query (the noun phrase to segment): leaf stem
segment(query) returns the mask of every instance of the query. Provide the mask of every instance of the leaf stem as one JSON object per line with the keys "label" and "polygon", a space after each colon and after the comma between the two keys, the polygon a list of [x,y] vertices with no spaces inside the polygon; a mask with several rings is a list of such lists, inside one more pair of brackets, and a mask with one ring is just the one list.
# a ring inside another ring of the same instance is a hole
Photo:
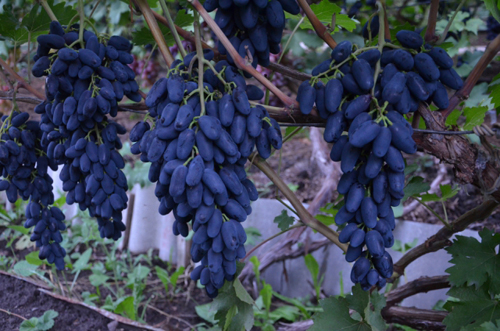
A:
{"label": "leaf stem", "polygon": [[435,211],[424,202],[420,199],[416,197],[413,197],[413,198],[427,209],[434,215],[447,227],[451,229],[450,224],[436,213]]}
{"label": "leaf stem", "polygon": [[443,43],[452,24],[459,11],[459,10],[464,4],[466,0],[462,0],[457,7],[452,16],[448,22],[445,28],[436,44],[438,45]]}
{"label": "leaf stem", "polygon": [[198,0],[189,0],[189,1],[198,13],[202,16],[204,20],[222,43],[234,61],[237,67],[247,72],[251,75],[272,92],[288,107],[294,108],[298,108],[298,103],[293,99],[280,90],[260,73],[250,64],[245,63],[245,61],[238,53],[228,39],[214,20],[204,8]]}
{"label": "leaf stem", "polygon": [[83,40],[85,16],[84,9],[84,5],[83,0],[78,0],[78,8],[80,20],[79,31],[79,41],[82,49],[85,48],[84,39]]}
{"label": "leaf stem", "polygon": [[40,0],[40,3],[44,9],[47,13],[49,17],[52,21],[58,21],[55,15],[52,10],[48,4],[46,0]]}
{"label": "leaf stem", "polygon": [[149,6],[147,0],[132,0],[139,8],[147,24],[148,25],[161,53],[164,58],[169,68],[174,61],[174,59],[167,45],[159,27],[152,10]]}
{"label": "leaf stem", "polygon": [[244,260],[246,259],[254,252],[259,248],[268,242],[277,237],[293,229],[305,226],[305,224],[301,223],[297,223],[293,225],[289,227],[289,228],[267,238],[260,243],[258,244],[250,250],[242,260]]}
{"label": "leaf stem", "polygon": [[317,17],[309,5],[306,0],[297,0],[299,5],[305,13],[312,25],[317,35],[322,39],[328,44],[330,48],[334,49],[337,44],[331,35],[326,28]]}
{"label": "leaf stem", "polygon": [[195,11],[194,16],[195,43],[198,60],[198,82],[199,94],[201,110],[200,116],[203,116],[205,113],[204,86],[203,80],[204,68],[204,60],[203,62],[204,57],[203,50],[201,42],[201,28],[199,22],[199,14]]}
{"label": "leaf stem", "polygon": [[182,58],[183,58],[187,55],[186,51],[183,46],[173,20],[171,16],[167,5],[165,0],[160,0],[160,4],[162,8],[165,19],[166,18],[168,26],[174,38],[175,42],[177,45]]}

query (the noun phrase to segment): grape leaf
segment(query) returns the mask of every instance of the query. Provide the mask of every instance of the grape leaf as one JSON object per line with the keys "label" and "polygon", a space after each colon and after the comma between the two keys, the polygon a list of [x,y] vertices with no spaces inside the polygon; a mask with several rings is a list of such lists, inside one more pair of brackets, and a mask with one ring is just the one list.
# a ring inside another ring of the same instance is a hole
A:
{"label": "grape leaf", "polygon": [[379,331],[383,331],[387,330],[387,326],[382,316],[381,311],[386,305],[386,301],[385,296],[377,291],[373,291],[370,295],[370,304],[367,305],[364,312],[365,314],[365,319],[370,326],[371,324],[372,330]]}
{"label": "grape leaf", "polygon": [[295,220],[293,217],[289,216],[288,215],[286,210],[282,210],[281,214],[280,215],[275,217],[274,222],[275,223],[277,223],[280,230],[283,231],[287,230],[294,222]]}
{"label": "grape leaf", "polygon": [[76,15],[77,15],[77,11],[71,6],[65,6],[66,2],[64,1],[59,2],[57,5],[54,5],[54,0],[48,0],[48,4],[51,8],[55,16],[58,20],[60,24],[64,25],[69,23],[72,18]]}
{"label": "grape leaf", "polygon": [[456,109],[454,109],[451,114],[447,117],[446,121],[446,125],[448,126],[457,125],[457,121],[460,116],[462,112],[460,110]]}
{"label": "grape leaf", "polygon": [[497,3],[497,0],[483,0],[484,3],[486,8],[489,10],[491,14],[496,20],[500,22],[500,4]]}
{"label": "grape leaf", "polygon": [[346,301],[348,302],[349,308],[354,310],[360,314],[363,319],[365,318],[365,308],[369,305],[370,299],[368,293],[368,292],[362,290],[360,284],[356,284],[356,285],[352,287],[352,295],[350,295],[346,297]]}
{"label": "grape leaf", "polygon": [[443,321],[449,330],[477,330],[478,326],[485,322],[494,321],[500,318],[500,302],[497,300],[484,299],[482,300],[460,302],[456,302],[450,305],[452,309],[450,313]]}
{"label": "grape leaf", "polygon": [[40,318],[34,317],[28,320],[23,321],[20,326],[20,331],[43,331],[50,330],[54,325],[54,319],[58,316],[58,312],[51,310],[47,310]]}
{"label": "grape leaf", "polygon": [[472,130],[475,126],[480,125],[484,122],[485,114],[489,109],[485,106],[479,106],[477,107],[469,108],[465,108],[463,111],[466,118],[466,121],[464,125],[464,130]]}
{"label": "grape leaf", "polygon": [[193,25],[194,19],[193,15],[185,10],[182,10],[178,11],[174,21],[175,24],[180,27],[184,27]]}
{"label": "grape leaf", "polygon": [[451,198],[455,196],[458,193],[459,189],[458,187],[454,189],[450,186],[452,185],[446,184],[448,185],[440,185],[440,190],[442,194],[442,200],[446,200]]}
{"label": "grape leaf", "polygon": [[[452,245],[446,249],[452,256],[450,262],[455,265],[445,270],[450,274],[449,279],[450,283],[455,286],[472,285],[477,289],[487,282],[489,278],[493,280],[500,280],[500,256],[496,252],[496,248],[500,243],[500,234],[494,234],[490,231],[486,229],[479,233],[482,240],[481,243],[475,238],[462,236],[457,236]],[[494,293],[500,293],[499,285],[492,281],[490,284],[490,290]]]}
{"label": "grape leaf", "polygon": [[242,330],[242,326],[247,330],[251,329],[254,323],[253,307],[254,301],[246,291],[237,277],[234,282],[226,282],[222,288],[219,291],[217,298],[212,302],[211,309],[217,312],[215,318],[220,326],[223,326],[223,330]]}
{"label": "grape leaf", "polygon": [[402,202],[406,201],[409,197],[416,196],[420,196],[420,193],[425,192],[426,192],[430,189],[430,185],[423,181],[425,180],[421,177],[417,176],[411,179],[405,187],[404,190],[405,195],[404,196],[402,200]]}
{"label": "grape leaf", "polygon": [[497,84],[492,88],[490,96],[492,97],[492,102],[497,108],[500,107],[500,84]]}
{"label": "grape leaf", "polygon": [[475,330],[480,331],[496,331],[500,330],[500,319],[494,322],[488,321],[490,322],[484,322],[480,327]]}
{"label": "grape leaf", "polygon": [[[322,1],[318,3],[311,5],[311,9],[319,20],[321,22],[326,25],[330,26],[331,24],[333,14],[336,14],[335,25],[343,28],[349,31],[353,31],[356,27],[356,22],[344,14],[340,14],[341,8],[337,5],[332,2],[326,1]],[[305,19],[300,26],[300,29],[311,30],[315,28],[313,26],[308,19]],[[303,16],[301,14],[293,15],[285,12],[285,17],[296,20],[300,20]],[[338,31],[338,28],[334,29]]]}
{"label": "grape leaf", "polygon": [[[136,45],[141,46],[150,44],[152,45],[157,44],[150,30],[146,25],[139,30],[134,31],[132,35],[132,43]],[[174,41],[173,37],[170,31],[167,26],[159,25],[160,29],[165,40],[168,45],[173,45]]]}
{"label": "grape leaf", "polygon": [[349,310],[349,303],[347,299],[342,297],[330,297],[320,301],[320,303],[324,311],[316,313],[313,317],[314,325],[308,331],[318,331],[331,330],[334,324],[336,330],[351,331],[368,331],[372,330],[370,326],[364,322],[353,319],[350,315]]}
{"label": "grape leaf", "polygon": [[20,25],[23,26],[30,32],[45,31],[49,30],[51,20],[47,13],[43,10],[44,9],[40,10],[40,5],[36,4],[32,8],[30,12],[24,17]]}

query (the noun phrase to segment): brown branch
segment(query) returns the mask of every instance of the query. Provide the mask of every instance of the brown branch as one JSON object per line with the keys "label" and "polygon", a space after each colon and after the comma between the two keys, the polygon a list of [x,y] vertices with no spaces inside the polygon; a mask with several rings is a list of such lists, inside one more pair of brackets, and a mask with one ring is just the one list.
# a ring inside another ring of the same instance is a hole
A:
{"label": "brown branch", "polygon": [[487,67],[493,59],[500,51],[500,34],[495,39],[489,43],[484,53],[470,74],[467,78],[462,88],[455,93],[450,99],[449,105],[446,109],[441,112],[444,119],[445,120],[451,113],[460,103],[468,98],[471,91]]}
{"label": "brown branch", "polygon": [[294,108],[298,108],[298,103],[293,99],[286,95],[254,68],[253,68],[251,64],[246,62],[238,53],[225,35],[216,23],[198,0],[192,0],[191,3],[196,10],[201,15],[212,31],[223,44],[226,49],[233,59],[237,67],[249,73],[274,94],[288,107]]}
{"label": "brown branch", "polygon": [[426,292],[450,287],[448,280],[448,275],[443,275],[441,276],[425,277],[421,277],[391,291],[386,295],[386,307],[390,307],[400,302],[406,298],[414,295],[418,293]]}
{"label": "brown branch", "polygon": [[450,223],[450,228],[444,226],[434,235],[429,238],[423,243],[408,251],[398,262],[394,264],[394,271],[395,273],[392,278],[394,279],[403,274],[406,267],[418,258],[426,254],[437,251],[452,244],[449,239],[453,234],[465,230],[469,224],[485,219],[499,206],[499,203],[493,200],[487,200],[477,207],[469,211]]}
{"label": "brown branch", "polygon": [[[275,63],[270,63],[267,68],[280,73],[289,77],[300,81],[309,80],[311,77],[311,75],[297,71],[288,67]],[[194,35],[187,31],[176,25],[175,24],[175,28],[178,34],[184,39],[194,44],[195,42]],[[217,49],[212,47],[202,40],[202,47],[205,49],[210,49],[214,52],[216,59],[224,59],[227,57],[220,54]],[[168,26],[168,23],[166,18],[155,12],[153,12],[156,19],[163,25]]]}
{"label": "brown branch", "polygon": [[431,330],[444,330],[445,326],[442,322],[449,312],[444,311],[430,310],[405,307],[394,306],[382,310],[382,317],[389,323],[397,323],[403,325],[409,326],[416,329]]}
{"label": "brown branch", "polygon": [[45,95],[41,92],[33,87],[29,84],[11,68],[10,67],[1,57],[0,59],[0,64],[4,69],[11,77],[13,79],[17,80],[20,84],[20,85],[38,98],[41,99],[45,99]]}
{"label": "brown branch", "polygon": [[347,249],[346,245],[339,242],[338,237],[338,233],[314,218],[303,205],[296,196],[265,160],[260,157],[256,157],[253,164],[263,172],[277,187],[290,202],[295,209],[299,217],[303,223],[322,234],[345,252]]}
{"label": "brown branch", "polygon": [[322,39],[328,44],[330,48],[334,49],[337,44],[329,32],[323,24],[319,20],[314,13],[309,5],[306,0],[297,0],[299,5],[305,13],[312,25],[317,35]]}
{"label": "brown branch", "polygon": [[174,61],[174,59],[165,41],[157,22],[153,13],[146,0],[132,0],[137,6],[143,15],[145,20],[148,25],[161,53],[164,58],[169,68]]}
{"label": "brown branch", "polygon": [[435,30],[437,22],[438,13],[439,5],[439,0],[431,0],[431,4],[428,18],[427,29],[425,35],[425,41],[428,42],[435,42],[438,38],[435,34]]}
{"label": "brown branch", "polygon": [[[391,40],[391,36],[390,31],[388,20],[388,16],[387,14],[385,0],[382,4],[384,12],[384,37],[385,39],[390,41]],[[398,11],[398,15],[400,14]]]}

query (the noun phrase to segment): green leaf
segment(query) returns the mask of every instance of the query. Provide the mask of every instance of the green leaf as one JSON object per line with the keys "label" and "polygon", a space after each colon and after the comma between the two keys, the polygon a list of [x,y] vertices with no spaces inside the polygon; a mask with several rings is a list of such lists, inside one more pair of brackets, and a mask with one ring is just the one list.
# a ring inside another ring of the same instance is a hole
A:
{"label": "green leaf", "polygon": [[323,313],[316,313],[313,317],[314,324],[308,331],[317,331],[332,330],[332,326],[335,326],[335,330],[350,331],[368,331],[372,330],[369,325],[362,321],[358,321],[352,318],[349,312],[349,304],[345,297],[330,297],[321,301],[320,304],[323,309]]}
{"label": "green leaf", "polygon": [[295,220],[293,217],[289,216],[288,215],[286,210],[282,210],[281,214],[280,215],[275,217],[274,219],[274,223],[277,223],[280,230],[283,231],[287,230],[294,222]]}
{"label": "green leaf", "polygon": [[457,121],[461,114],[462,113],[461,110],[456,109],[455,108],[447,118],[446,121],[446,125],[448,126],[457,125]]}
{"label": "green leaf", "polygon": [[341,27],[351,32],[355,29],[357,24],[356,23],[353,19],[349,18],[347,15],[343,14],[337,14],[336,17],[336,22],[335,20],[336,25]]}
{"label": "green leaf", "polygon": [[72,18],[76,15],[77,15],[77,11],[71,6],[67,6],[65,1],[61,1],[56,5],[54,5],[54,0],[47,0],[48,4],[51,8],[58,20],[60,24],[64,25],[69,23]]}
{"label": "green leaf", "polygon": [[464,108],[463,112],[466,118],[466,121],[464,126],[464,130],[472,130],[475,126],[480,125],[484,122],[485,114],[489,109],[485,106],[477,106],[479,107],[468,108]]}
{"label": "green leaf", "polygon": [[118,304],[114,312],[118,314],[122,314],[125,313],[130,319],[135,320],[136,320],[136,312],[134,308],[134,300],[133,296],[128,296],[122,301]]}
{"label": "green leaf", "polygon": [[306,254],[308,255],[304,256],[304,259],[306,266],[311,274],[312,278],[315,283],[318,279],[319,271],[319,267],[318,263],[315,258],[310,254]]}
{"label": "green leaf", "polygon": [[[339,15],[341,11],[340,7],[333,3],[328,1],[322,1],[316,4],[313,4],[310,6],[315,15],[320,21],[326,25],[331,24],[332,16],[335,13],[337,17],[336,20],[336,24],[340,26],[340,23],[347,25],[345,28],[350,27],[350,23],[345,22],[347,21],[345,17],[341,17],[339,22],[339,16],[348,16],[346,15]],[[314,28],[308,19],[307,19],[306,18],[299,28],[309,30]],[[301,15],[292,15],[286,12],[284,17],[299,20],[301,19]],[[348,21],[350,19],[347,17]]]}
{"label": "green leaf", "polygon": [[216,299],[212,302],[211,309],[217,312],[215,315],[215,320],[217,320],[224,330],[242,330],[242,328],[249,330],[251,329],[254,323],[253,305],[254,301],[246,291],[237,277],[234,282],[226,282],[220,291]]}
{"label": "green leaf", "polygon": [[269,284],[264,284],[264,285],[260,292],[260,295],[262,298],[264,306],[266,309],[266,311],[269,311],[271,307],[272,293],[272,286]]}
{"label": "green leaf", "polygon": [[[315,214],[315,218],[327,226],[329,226],[335,223],[335,216],[333,216],[317,214],[316,216]],[[336,215],[336,212],[335,213]]]}
{"label": "green leaf", "polygon": [[273,323],[281,319],[283,319],[292,322],[296,321],[299,316],[300,316],[300,312],[299,308],[292,306],[286,305],[282,305],[284,306],[281,306],[269,313],[269,318]]}
{"label": "green leaf", "polygon": [[494,322],[488,321],[490,322],[484,322],[480,327],[475,330],[480,331],[496,331],[500,330],[500,319]]}
{"label": "green leaf", "polygon": [[194,17],[192,14],[192,12],[188,13],[187,10],[179,10],[174,20],[174,22],[177,26],[181,27],[192,26],[194,21]]}
{"label": "green leaf", "polygon": [[367,323],[371,326],[373,331],[383,331],[387,330],[387,326],[382,316],[381,311],[386,305],[386,301],[385,296],[377,291],[375,291],[370,294],[370,304],[367,305],[364,312],[365,314],[365,319]]}
{"label": "green leaf", "polygon": [[29,263],[33,265],[38,266],[42,265],[45,262],[41,260],[40,260],[38,256],[38,252],[32,251],[34,252],[32,252],[25,256],[25,260]]}
{"label": "green leaf", "polygon": [[480,19],[476,18],[472,18],[468,20],[467,19],[464,30],[469,31],[477,35],[478,33],[479,28],[486,27],[484,21]]}
{"label": "green leaf", "polygon": [[31,319],[23,321],[20,326],[19,331],[38,331],[37,325],[38,319],[35,317],[31,318]]}
{"label": "green leaf", "polygon": [[20,261],[14,265],[14,272],[24,277],[28,277],[32,275],[32,274],[36,274],[38,266],[31,264],[27,261]]}
{"label": "green leaf", "polygon": [[20,326],[20,331],[46,331],[51,329],[54,325],[54,319],[59,315],[57,311],[52,310],[48,310],[40,317],[34,317],[28,320],[24,321]]}
{"label": "green leaf", "polygon": [[91,275],[90,274],[89,279],[90,283],[95,287],[101,286],[102,285],[106,283],[109,278],[109,277],[104,274],[100,273],[95,273]]}
{"label": "green leaf", "polygon": [[[138,30],[134,31],[132,35],[132,43],[139,46],[150,44],[155,45],[156,43],[152,34],[149,27],[145,26]],[[172,45],[174,42],[173,36],[167,26],[159,25],[160,29],[163,36],[165,40],[168,45]]]}
{"label": "green leaf", "polygon": [[446,200],[451,198],[453,197],[458,193],[459,189],[458,187],[454,189],[452,189],[451,185],[447,184],[449,185],[440,185],[440,189],[442,194],[442,200]]}
{"label": "green leaf", "polygon": [[491,89],[491,93],[490,95],[492,99],[492,102],[497,108],[500,107],[500,84],[496,84],[498,85],[493,85],[495,86]]}
{"label": "green leaf", "polygon": [[185,268],[184,266],[180,266],[172,275],[170,279],[170,283],[171,283],[174,289],[175,289],[177,283],[178,277],[184,273]]}
{"label": "green leaf", "polygon": [[19,225],[10,225],[6,227],[9,228],[19,232],[25,235],[28,235],[30,233],[31,229],[27,229],[23,226]]}
{"label": "green leaf", "polygon": [[455,286],[473,286],[477,289],[487,282],[490,279],[495,281],[490,281],[490,290],[496,294],[500,292],[498,281],[500,278],[500,255],[496,253],[496,248],[500,243],[500,234],[494,234],[490,231],[485,229],[479,233],[482,240],[481,243],[475,238],[462,236],[457,236],[452,245],[446,249],[452,256],[450,263],[455,265],[445,270],[450,274],[449,279],[450,283]]}
{"label": "green leaf", "polygon": [[439,201],[440,199],[440,197],[433,193],[431,194],[425,194],[420,197],[423,202],[435,201]]}
{"label": "green leaf", "polygon": [[496,0],[483,0],[484,3],[486,8],[490,11],[491,15],[498,21],[500,22],[500,7]]}
{"label": "green leaf", "polygon": [[78,271],[85,270],[90,268],[89,262],[92,252],[92,248],[88,248],[78,259],[73,265],[74,268],[73,273],[77,272]]}
{"label": "green leaf", "polygon": [[168,295],[168,287],[170,280],[169,282],[169,277],[168,272],[164,269],[158,266],[155,267],[155,268],[157,276],[160,279],[164,286],[167,293]]}
{"label": "green leaf", "polygon": [[448,316],[443,321],[449,330],[477,330],[478,326],[485,322],[494,321],[500,318],[500,301],[485,299],[483,300],[461,302],[456,302],[452,303],[452,310]]}
{"label": "green leaf", "polygon": [[426,192],[430,189],[430,185],[428,183],[424,182],[424,178],[417,176],[411,179],[405,187],[404,190],[405,195],[404,196],[402,200],[402,202],[406,201],[409,197],[416,196],[420,196],[421,193]]}
{"label": "green leaf", "polygon": [[21,23],[21,26],[25,27],[29,32],[33,33],[39,31],[45,31],[49,30],[51,20],[45,10],[41,9],[39,5],[35,4],[32,8],[28,15],[24,17]]}
{"label": "green leaf", "polygon": [[210,309],[211,303],[206,303],[208,304],[201,305],[197,305],[195,306],[195,310],[198,316],[202,318],[204,320],[212,324],[216,324],[216,322],[214,318],[216,312]]}
{"label": "green leaf", "polygon": [[363,319],[365,319],[365,309],[369,304],[369,296],[368,292],[362,290],[360,284],[356,284],[356,285],[352,287],[352,295],[348,295],[346,298],[349,308],[354,310],[360,314]]}

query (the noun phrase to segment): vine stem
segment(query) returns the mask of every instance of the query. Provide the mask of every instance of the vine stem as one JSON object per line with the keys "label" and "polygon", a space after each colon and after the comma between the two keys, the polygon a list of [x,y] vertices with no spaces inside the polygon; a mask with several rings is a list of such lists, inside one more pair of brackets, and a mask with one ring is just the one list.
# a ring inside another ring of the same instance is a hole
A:
{"label": "vine stem", "polygon": [[460,8],[463,6],[466,1],[467,0],[462,0],[457,7],[452,16],[449,20],[445,28],[436,44],[440,44],[443,43],[450,28],[454,20],[458,13]]}
{"label": "vine stem", "polygon": [[203,80],[204,68],[204,63],[203,59],[204,59],[203,51],[201,41],[201,28],[199,22],[199,13],[195,12],[194,18],[195,42],[198,61],[198,80],[199,94],[201,109],[200,116],[203,116],[205,113],[204,86]]}
{"label": "vine stem", "polygon": [[304,226],[306,225],[302,223],[298,223],[291,226],[287,229],[275,234],[275,235],[269,237],[264,240],[250,250],[242,260],[244,260],[248,258],[251,254],[268,242],[281,235],[293,229]]}
{"label": "vine stem", "polygon": [[85,16],[84,9],[84,4],[83,0],[78,0],[78,8],[80,20],[79,31],[79,40],[82,49],[85,48],[84,39],[83,40]]}
{"label": "vine stem", "polygon": [[23,320],[27,320],[28,319],[24,317],[15,313],[10,312],[4,309],[0,308],[0,311],[6,313],[6,314],[14,316],[19,318]]}
{"label": "vine stem", "polygon": [[40,0],[40,3],[52,21],[58,21],[55,15],[52,10],[48,4],[46,0]]}
{"label": "vine stem", "polygon": [[436,40],[435,30],[437,22],[438,11],[439,7],[439,0],[431,0],[431,4],[429,12],[427,28],[426,32],[424,37],[426,42],[431,42]]}
{"label": "vine stem", "polygon": [[287,107],[294,108],[298,108],[298,104],[296,101],[285,94],[275,86],[259,72],[249,64],[245,63],[245,61],[238,53],[223,32],[198,0],[189,0],[193,7],[195,8],[218,38],[223,44],[226,49],[233,59],[237,67],[247,72],[251,75],[278,97]]}
{"label": "vine stem", "polygon": [[[270,63],[267,68],[280,73],[297,80],[302,81],[310,79],[311,75],[307,74],[279,64],[275,63]],[[183,39],[188,41],[194,44],[195,43],[193,34],[187,31],[176,25],[174,25],[177,32]],[[202,40],[202,45],[204,49],[210,49],[214,52],[216,59],[222,59],[226,57],[220,54],[217,49],[212,47]],[[158,22],[168,27],[167,19],[155,12],[153,13]]]}
{"label": "vine stem", "polygon": [[38,98],[43,100],[44,98],[45,100],[45,95],[41,92],[38,90],[34,88],[29,84],[11,68],[10,67],[1,57],[0,60],[0,64],[8,74],[16,80],[27,90]]}
{"label": "vine stem", "polygon": [[305,13],[312,25],[317,35],[322,39],[328,44],[330,48],[334,49],[337,44],[331,35],[326,28],[317,17],[314,13],[309,5],[306,0],[297,0],[299,5]]}
{"label": "vine stem", "polygon": [[444,110],[440,112],[442,116],[442,125],[446,120],[446,119],[457,106],[463,101],[468,98],[471,91],[476,84],[479,79],[486,68],[500,50],[500,33],[494,40],[490,42],[485,51],[476,65],[470,74],[467,78],[462,88],[455,93],[449,100],[449,106]]}
{"label": "vine stem", "polygon": [[443,227],[434,235],[421,244],[408,251],[398,262],[394,264],[394,273],[391,279],[394,280],[403,275],[406,267],[413,261],[426,254],[437,251],[452,244],[449,238],[456,233],[465,230],[469,224],[485,219],[499,206],[499,203],[491,199],[492,200],[487,200],[477,207],[469,211],[450,223],[450,227]]}
{"label": "vine stem", "polygon": [[160,0],[160,2],[163,12],[165,19],[166,17],[167,24],[174,38],[175,42],[177,45],[182,58],[183,58],[187,55],[186,51],[183,46],[178,33],[175,25],[170,14],[168,7],[165,0]]}
{"label": "vine stem", "polygon": [[296,211],[301,221],[305,224],[323,235],[345,252],[347,251],[347,245],[340,243],[338,238],[339,234],[316,219],[310,214],[297,197],[290,189],[285,182],[281,179],[267,162],[258,155],[253,163],[253,164],[265,174],[278,188],[289,201]]}
{"label": "vine stem", "polygon": [[169,68],[174,61],[174,59],[166,43],[156,20],[152,10],[149,6],[147,0],[133,0],[136,5],[138,6],[148,25],[161,53],[167,64]]}

